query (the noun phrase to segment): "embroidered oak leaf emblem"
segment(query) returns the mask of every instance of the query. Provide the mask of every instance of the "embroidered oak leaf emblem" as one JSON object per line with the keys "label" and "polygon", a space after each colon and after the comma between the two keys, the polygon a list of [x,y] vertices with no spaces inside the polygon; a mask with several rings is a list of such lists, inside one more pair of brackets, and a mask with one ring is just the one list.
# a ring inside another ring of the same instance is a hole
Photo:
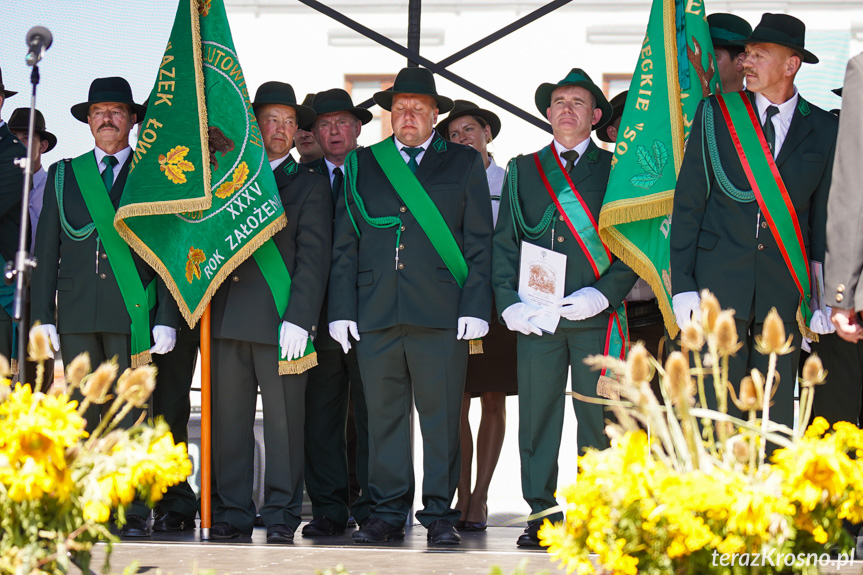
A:
{"label": "embroidered oak leaf emblem", "polygon": [[201,275],[200,264],[206,260],[206,257],[204,253],[201,249],[197,249],[192,246],[189,251],[185,269],[186,280],[191,284],[193,282],[193,278],[200,279]]}
{"label": "embroidered oak leaf emblem", "polygon": [[169,180],[176,184],[182,184],[187,182],[184,172],[194,171],[194,165],[185,159],[186,154],[189,152],[189,148],[184,146],[176,146],[169,151],[166,155],[161,155],[157,158],[160,164],[160,170],[164,172]]}
{"label": "embroidered oak leaf emblem", "polygon": [[235,191],[239,190],[247,179],[249,174],[249,169],[246,162],[242,162],[234,171],[232,175],[232,180],[224,182],[215,192],[216,196],[223,199],[232,195]]}
{"label": "embroidered oak leaf emblem", "polygon": [[211,4],[212,0],[198,0],[198,11],[201,16],[206,17],[211,9]]}
{"label": "embroidered oak leaf emblem", "polygon": [[645,172],[633,176],[630,180],[631,184],[641,189],[648,190],[661,178],[664,169],[668,162],[669,157],[668,150],[665,144],[659,140],[655,140],[650,149],[644,146],[638,146],[637,151],[637,156],[639,165]]}

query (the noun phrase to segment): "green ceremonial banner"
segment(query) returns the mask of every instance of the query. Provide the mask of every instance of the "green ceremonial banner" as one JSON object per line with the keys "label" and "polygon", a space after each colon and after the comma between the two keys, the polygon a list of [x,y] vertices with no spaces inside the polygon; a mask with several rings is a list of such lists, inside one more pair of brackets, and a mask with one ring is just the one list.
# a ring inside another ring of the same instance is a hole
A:
{"label": "green ceremonial banner", "polygon": [[144,121],[140,126],[134,158],[114,224],[122,236],[165,280],[190,327],[197,322],[219,285],[237,266],[287,223],[253,110],[245,80],[234,47],[223,0],[180,0],[172,32],[161,62]]}
{"label": "green ceremonial banner", "polygon": [[670,246],[669,241],[673,195],[687,137],[699,102],[710,93],[721,91],[703,2],[692,0],[653,0],[648,26],[630,87],[617,139],[608,186],[599,221],[600,235],[610,250],[648,282],[656,295],[670,336],[676,337],[678,331],[671,304]]}

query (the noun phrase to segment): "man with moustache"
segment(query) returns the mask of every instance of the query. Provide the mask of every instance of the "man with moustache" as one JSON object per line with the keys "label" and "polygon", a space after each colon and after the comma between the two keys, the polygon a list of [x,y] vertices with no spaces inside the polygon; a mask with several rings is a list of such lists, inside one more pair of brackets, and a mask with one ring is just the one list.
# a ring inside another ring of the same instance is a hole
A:
{"label": "man with moustache", "polygon": [[707,16],[711,39],[713,44],[716,62],[716,68],[720,77],[723,93],[737,92],[744,89],[744,75],[745,43],[752,30],[751,26],[743,19],[735,15],[727,13],[714,13]]}
{"label": "man with moustache", "polygon": [[826,213],[837,130],[837,118],[803,99],[793,82],[803,63],[818,63],[817,57],[804,48],[805,25],[791,15],[766,13],[746,41],[744,68],[747,91],[711,96],[698,106],[675,191],[670,240],[673,307],[680,328],[700,318],[700,290],[709,289],[716,295],[722,307],[736,310],[737,332],[743,346],[730,360],[729,381],[736,383],[754,367],[766,374],[769,357],[754,350],[754,337],[761,333],[767,312],[774,306],[785,324],[785,332],[794,336],[792,352],[779,356],[777,368],[780,381],[770,418],[781,424],[792,426],[794,387],[802,336],[814,338],[830,329],[821,309],[810,310],[810,262],[824,262],[826,238]]}
{"label": "man with moustache", "polygon": [[[7,261],[13,261],[18,248],[19,241],[21,210],[21,198],[24,180],[24,172],[14,161],[27,155],[26,148],[11,132],[6,123],[0,118],[0,261],[4,266]],[[0,281],[0,354],[13,361],[17,358],[17,350],[13,350],[13,323],[11,317],[14,301],[14,287]],[[0,112],[6,99],[15,95],[17,92],[5,89],[0,70]]]}
{"label": "man with moustache", "polygon": [[[211,538],[223,540],[251,536],[257,510],[252,497],[254,424],[258,387],[262,396],[265,450],[265,502],[258,511],[267,528],[267,543],[290,543],[301,520],[303,492],[304,400],[309,368],[314,365],[313,355],[306,353],[308,340],[318,333],[318,319],[331,258],[332,202],[325,178],[297,164],[289,152],[298,126],[311,124],[315,116],[313,109],[297,104],[292,86],[281,82],[266,82],[259,87],[252,103],[287,219],[287,226],[273,236],[274,250],[269,242],[244,261],[221,286],[212,300],[212,337],[215,362],[213,389],[214,447],[213,474],[215,482],[214,523],[210,531]],[[281,315],[274,300],[276,270],[280,265],[289,285],[287,307]]]}
{"label": "man with moustache", "polygon": [[433,131],[439,111],[450,111],[453,101],[438,94],[431,72],[423,68],[402,68],[391,90],[375,93],[374,101],[390,112],[394,137],[350,153],[345,160],[345,186],[337,204],[328,310],[330,334],[346,351],[354,338],[368,409],[369,431],[369,485],[372,502],[369,518],[353,536],[355,543],[373,543],[404,539],[404,525],[413,501],[414,486],[410,425],[411,404],[415,401],[423,443],[423,507],[415,516],[428,529],[427,538],[431,545],[461,543],[454,526],[460,515],[451,505],[459,477],[459,419],[470,341],[487,333],[492,292],[489,287],[492,217],[484,165],[477,151],[446,141]]}
{"label": "man with moustache", "polygon": [[[368,517],[370,502],[368,480],[368,421],[361,377],[355,349],[343,349],[325,332],[315,341],[319,364],[310,371],[306,397],[305,472],[306,488],[312,503],[313,519],[302,530],[304,537],[324,537],[343,533],[351,515],[361,527]],[[372,120],[372,112],[354,106],[349,94],[344,89],[331,89],[317,94],[312,105],[317,115],[312,126],[312,134],[323,150],[322,166],[329,179],[334,203],[343,192],[345,157],[356,147],[362,125]],[[350,455],[345,432],[356,435],[355,465],[361,493],[356,501],[351,501],[349,465]],[[325,297],[318,326],[328,326],[326,311],[327,301]],[[356,431],[347,428],[349,409],[353,410]]]}
{"label": "man with moustache", "polygon": [[[63,160],[50,167],[37,231],[35,256],[39,264],[33,273],[31,292],[32,319],[58,352],[61,343],[66,364],[79,354],[87,352],[94,367],[115,356],[120,374],[127,368],[148,363],[152,354],[162,354],[173,350],[180,318],[176,304],[161,279],[119,236],[113,226],[114,213],[120,203],[131,160],[129,133],[144,108],[135,103],[128,82],[120,77],[96,78],[90,86],[88,100],[72,106],[71,113],[77,120],[88,124],[95,141],[95,149],[71,160]],[[120,536],[136,537],[149,536],[150,530],[146,520],[150,511],[143,502],[136,500],[126,508],[126,522]],[[91,405],[85,413],[88,430],[93,431],[111,404]],[[130,428],[141,414],[141,409],[132,409],[120,424]],[[157,291],[157,305],[147,313],[148,292]],[[152,328],[153,347],[149,347],[150,324]]]}
{"label": "man with moustache", "polygon": [[[553,129],[553,141],[538,152],[510,160],[494,239],[492,284],[500,316],[510,330],[517,332],[519,411],[519,441],[523,497],[534,515],[556,507],[557,464],[563,424],[567,377],[570,373],[573,391],[597,398],[601,375],[583,363],[585,358],[596,353],[622,358],[626,347],[626,317],[623,300],[636,281],[636,274],[620,260],[614,258],[601,241],[596,225],[607,186],[612,154],[597,147],[589,134],[611,120],[612,106],[584,71],[574,67],[561,82],[540,84],[535,94],[536,108],[546,115]],[[529,321],[541,311],[520,299],[518,291],[521,246],[524,242],[566,254],[564,296],[551,311],[561,316],[554,333],[544,332]],[[609,444],[604,432],[604,408],[600,405],[573,400],[578,425],[576,439],[579,452],[590,447],[603,449]],[[543,519],[531,520],[516,544],[522,547],[539,547],[538,532]],[[563,520],[562,512],[547,515],[552,522]]]}

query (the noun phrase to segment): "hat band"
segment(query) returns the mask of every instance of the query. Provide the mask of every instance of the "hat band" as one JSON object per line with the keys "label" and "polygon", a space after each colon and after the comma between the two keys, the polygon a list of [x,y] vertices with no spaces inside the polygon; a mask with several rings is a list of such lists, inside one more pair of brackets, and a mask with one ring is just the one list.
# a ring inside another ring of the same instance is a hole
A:
{"label": "hat band", "polygon": [[711,39],[716,40],[735,42],[740,42],[746,40],[746,36],[741,34],[735,33],[722,28],[710,27],[709,32]]}
{"label": "hat band", "polygon": [[804,37],[794,37],[777,30],[769,28],[761,28],[755,30],[748,38],[748,42],[756,42],[784,44],[789,44],[804,50]]}
{"label": "hat band", "polygon": [[410,93],[424,95],[438,96],[434,89],[429,87],[428,84],[408,81],[404,81],[397,85],[394,85],[392,89],[393,93]]}
{"label": "hat band", "polygon": [[92,103],[114,102],[128,104],[134,104],[130,94],[119,92],[100,92],[95,94],[91,94],[89,100]]}
{"label": "hat band", "polygon": [[317,115],[346,111],[346,112],[353,113],[354,106],[352,106],[350,102],[336,101],[321,103],[315,108]]}

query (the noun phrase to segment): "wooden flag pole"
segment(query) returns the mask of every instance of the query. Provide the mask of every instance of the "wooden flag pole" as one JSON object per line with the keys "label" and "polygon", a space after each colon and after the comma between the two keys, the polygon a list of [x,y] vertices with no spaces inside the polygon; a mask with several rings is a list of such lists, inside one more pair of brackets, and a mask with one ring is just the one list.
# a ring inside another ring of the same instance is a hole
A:
{"label": "wooden flag pole", "polygon": [[211,449],[212,445],[211,432],[211,325],[210,305],[209,302],[200,320],[201,384],[201,482],[200,490],[201,496],[201,539],[208,539],[212,520],[211,497]]}

